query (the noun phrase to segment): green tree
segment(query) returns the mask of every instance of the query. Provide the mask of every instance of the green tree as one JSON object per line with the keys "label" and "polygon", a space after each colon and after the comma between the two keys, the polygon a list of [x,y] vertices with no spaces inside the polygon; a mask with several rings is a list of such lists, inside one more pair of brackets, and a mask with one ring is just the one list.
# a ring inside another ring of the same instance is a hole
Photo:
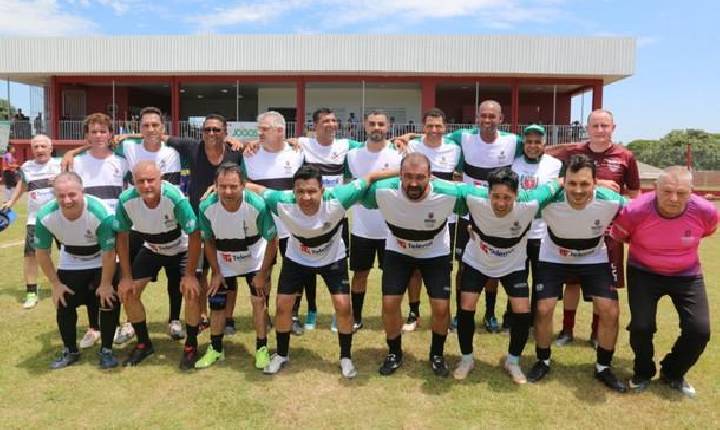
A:
{"label": "green tree", "polygon": [[673,130],[658,140],[636,140],[627,145],[639,161],[661,168],[678,164],[682,165],[687,163],[687,145],[690,144],[693,166],[696,170],[720,170],[720,136],[696,129],[688,129],[684,130]]}
{"label": "green tree", "polygon": [[7,120],[13,115],[17,112],[15,106],[10,105],[10,103],[5,99],[0,99],[0,120]]}

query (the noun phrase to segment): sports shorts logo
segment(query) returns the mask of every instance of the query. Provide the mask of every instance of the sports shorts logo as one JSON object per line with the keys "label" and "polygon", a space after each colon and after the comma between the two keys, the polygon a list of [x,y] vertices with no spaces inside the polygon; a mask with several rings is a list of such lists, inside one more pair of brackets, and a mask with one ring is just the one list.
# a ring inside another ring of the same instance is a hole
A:
{"label": "sports shorts logo", "polygon": [[539,292],[543,290],[544,289],[544,285],[541,283],[537,283],[535,287],[536,292]]}

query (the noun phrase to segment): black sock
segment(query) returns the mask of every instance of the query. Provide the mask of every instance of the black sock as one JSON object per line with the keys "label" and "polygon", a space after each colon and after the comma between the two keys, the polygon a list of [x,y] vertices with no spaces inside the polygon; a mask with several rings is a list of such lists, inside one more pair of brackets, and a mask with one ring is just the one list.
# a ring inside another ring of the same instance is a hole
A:
{"label": "black sock", "polygon": [[598,346],[596,351],[597,359],[597,364],[610,367],[613,358],[614,350],[608,350]]}
{"label": "black sock", "polygon": [[77,335],[76,331],[77,315],[76,308],[71,306],[72,307],[62,307],[56,310],[56,319],[64,347],[68,348],[71,353],[78,353],[77,342]]}
{"label": "black sock", "polygon": [[419,301],[417,302],[409,302],[409,306],[410,312],[411,312],[416,316],[420,316],[420,303]]}
{"label": "black sock", "polygon": [[351,358],[352,333],[347,334],[339,333],[338,331],[338,340],[340,348],[340,358]]}
{"label": "black sock", "polygon": [[199,326],[192,326],[186,323],[186,334],[185,347],[191,347],[197,349],[198,345],[197,338],[199,330]]}
{"label": "black sock", "polygon": [[211,344],[213,349],[217,352],[222,352],[223,350],[223,334],[220,334],[216,335],[211,335]]}
{"label": "black sock", "polygon": [[402,357],[402,335],[398,335],[396,338],[392,339],[386,339],[387,344],[389,348],[389,352],[390,354],[394,354],[399,357]]}
{"label": "black sock", "polygon": [[313,275],[311,279],[308,279],[308,283],[305,286],[305,295],[308,306],[308,311],[313,312],[317,312],[316,293],[317,286],[316,281],[316,276]]}
{"label": "black sock", "polygon": [[37,284],[26,284],[26,289],[28,293],[36,293],[37,295]]}
{"label": "black sock", "polygon": [[256,338],[256,351],[259,350],[259,349],[267,346],[267,338]]}
{"label": "black sock", "polygon": [[302,298],[302,294],[297,294],[295,300],[292,310],[292,316],[297,317],[299,313],[299,310]]}
{"label": "black sock", "polygon": [[351,295],[352,310],[354,319],[354,321],[358,323],[362,321],[362,312],[365,294],[365,292],[352,292]]}
{"label": "black sock", "polygon": [[144,344],[147,346],[153,345],[150,340],[147,327],[146,321],[141,321],[136,323],[132,323],[132,325],[138,340],[138,344]]}
{"label": "black sock", "polygon": [[235,327],[235,322],[233,318],[226,318],[225,323],[225,327]]}
{"label": "black sock", "polygon": [[475,330],[475,312],[467,310],[459,309],[457,316],[457,334],[462,355],[472,354],[473,350],[473,338]]}
{"label": "black sock", "polygon": [[514,313],[512,315],[510,331],[510,340],[508,350],[509,355],[520,356],[527,342],[531,318],[531,313],[524,313],[520,314]]}
{"label": "black sock", "polygon": [[290,332],[280,332],[276,330],[277,353],[279,356],[286,357],[288,356],[289,352]]}
{"label": "black sock", "polygon": [[90,329],[99,330],[100,328],[99,314],[100,310],[100,302],[99,297],[94,295],[94,290],[91,290],[90,293],[93,297],[89,297],[86,305],[88,317],[88,325]]}
{"label": "black sock", "polygon": [[180,316],[182,304],[182,294],[179,288],[179,279],[176,284],[169,279],[168,278],[167,291],[169,299],[169,310],[170,310],[168,322],[180,320]]}
{"label": "black sock", "polygon": [[485,317],[487,318],[495,315],[495,307],[497,295],[497,290],[491,291],[485,289],[485,298],[486,308]]}
{"label": "black sock", "polygon": [[536,346],[536,353],[537,359],[542,361],[547,360],[549,360],[551,355],[551,348],[549,347],[545,348],[541,348]]}
{"label": "black sock", "polygon": [[119,316],[119,305],[115,304],[113,309],[102,309],[100,312],[100,322],[101,344],[102,348],[112,349],[115,330]]}
{"label": "black sock", "polygon": [[440,334],[433,332],[432,335],[432,339],[430,353],[431,356],[444,356],[444,346],[447,336],[446,334]]}

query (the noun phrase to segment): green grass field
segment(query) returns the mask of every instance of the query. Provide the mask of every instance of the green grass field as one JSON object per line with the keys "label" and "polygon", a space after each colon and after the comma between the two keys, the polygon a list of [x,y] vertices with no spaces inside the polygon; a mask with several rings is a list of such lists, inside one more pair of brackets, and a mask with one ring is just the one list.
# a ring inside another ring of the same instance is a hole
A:
{"label": "green grass field", "polygon": [[[250,327],[249,294],[242,288],[237,311],[238,335],[226,338],[227,361],[203,371],[183,373],[177,367],[183,343],[170,341],[166,333],[167,303],[164,280],[150,286],[144,295],[156,354],[139,367],[102,372],[97,368],[96,347],[83,352],[82,364],[58,371],[49,371],[48,365],[62,347],[46,280],[41,276],[41,302],[34,310],[23,310],[22,252],[23,224],[19,222],[0,234],[0,316],[0,428],[289,428],[667,428],[718,428],[720,389],[720,345],[714,338],[688,377],[698,391],[697,399],[687,399],[657,382],[644,394],[614,394],[592,378],[595,353],[587,344],[591,306],[583,304],[578,314],[575,344],[553,350],[553,370],[541,384],[515,386],[499,365],[507,347],[508,336],[500,334],[490,335],[479,329],[475,338],[476,369],[464,383],[434,377],[427,363],[430,335],[427,318],[423,320],[422,329],[404,336],[405,364],[393,377],[381,377],[376,370],[386,351],[380,316],[379,275],[373,272],[366,301],[365,326],[353,339],[353,358],[360,373],[355,380],[345,381],[339,375],[337,337],[329,330],[331,303],[320,281],[318,295],[320,316],[318,329],[291,339],[291,363],[282,373],[270,378],[254,368],[254,333]],[[720,278],[720,237],[705,241],[702,250],[714,332],[720,328],[718,282]],[[678,332],[677,317],[668,299],[664,299],[659,309],[656,349],[659,357],[668,351]],[[614,362],[617,374],[629,378],[633,363],[626,330],[621,330]],[[450,334],[445,351],[452,367],[460,358],[456,337]],[[530,339],[522,363],[527,372],[534,360],[534,343]],[[621,328],[627,325],[629,313],[624,292],[621,307]],[[79,310],[78,336],[82,336],[87,326],[86,311]],[[501,315],[505,300],[501,291],[496,312]],[[200,336],[201,349],[210,342],[207,332]],[[423,297],[422,317],[428,317],[427,299]],[[558,309],[555,325],[559,330],[562,312]],[[276,341],[272,333],[268,342],[273,349]],[[117,349],[117,354],[123,359],[127,350]]]}

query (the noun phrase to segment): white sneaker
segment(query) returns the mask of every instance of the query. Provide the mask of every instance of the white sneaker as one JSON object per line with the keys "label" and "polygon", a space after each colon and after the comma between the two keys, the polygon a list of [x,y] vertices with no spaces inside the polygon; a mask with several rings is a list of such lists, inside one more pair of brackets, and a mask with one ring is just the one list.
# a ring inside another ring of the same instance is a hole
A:
{"label": "white sneaker", "polygon": [[263,369],[263,373],[271,375],[279,372],[281,368],[282,368],[289,363],[289,357],[284,357],[277,354],[273,354],[271,358],[270,363]]}
{"label": "white sneaker", "polygon": [[34,308],[37,304],[38,302],[38,294],[36,293],[28,292],[22,306],[24,310],[25,309],[30,309]]}
{"label": "white sneaker", "polygon": [[462,356],[461,359],[453,373],[454,379],[458,380],[462,380],[466,379],[469,373],[473,370],[474,366],[474,359],[472,356],[468,357]]}
{"label": "white sneaker", "polygon": [[511,377],[514,383],[519,384],[525,384],[527,381],[526,377],[521,368],[519,364],[511,363],[506,360],[504,366],[504,367],[507,372]]}
{"label": "white sneaker", "polygon": [[126,343],[132,339],[135,335],[134,328],[130,322],[126,322],[121,326],[116,328],[113,343],[116,344],[122,344]]}
{"label": "white sneaker", "polygon": [[342,376],[347,379],[351,379],[357,376],[357,370],[353,364],[350,358],[342,358],[340,361],[340,365]]}
{"label": "white sneaker", "polygon": [[91,348],[101,337],[100,332],[91,328],[89,328],[83,337],[80,341],[79,345],[81,349]]}
{"label": "white sneaker", "polygon": [[172,320],[168,325],[169,335],[172,340],[180,340],[185,338],[185,331],[183,330],[181,322],[178,320]]}

